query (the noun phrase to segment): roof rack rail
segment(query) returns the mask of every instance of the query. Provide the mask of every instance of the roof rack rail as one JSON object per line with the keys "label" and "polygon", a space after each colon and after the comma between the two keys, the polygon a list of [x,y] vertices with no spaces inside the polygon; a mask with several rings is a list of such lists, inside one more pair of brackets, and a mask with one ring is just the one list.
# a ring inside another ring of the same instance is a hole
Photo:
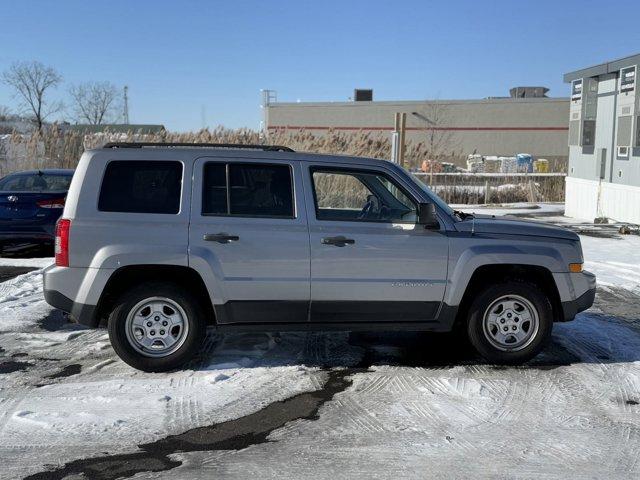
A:
{"label": "roof rack rail", "polygon": [[113,149],[118,148],[133,148],[156,147],[184,147],[207,148],[245,149],[271,151],[294,152],[294,150],[286,146],[272,145],[240,144],[214,143],[201,143],[171,142],[166,143],[158,142],[110,142],[105,144],[102,148],[109,148]]}

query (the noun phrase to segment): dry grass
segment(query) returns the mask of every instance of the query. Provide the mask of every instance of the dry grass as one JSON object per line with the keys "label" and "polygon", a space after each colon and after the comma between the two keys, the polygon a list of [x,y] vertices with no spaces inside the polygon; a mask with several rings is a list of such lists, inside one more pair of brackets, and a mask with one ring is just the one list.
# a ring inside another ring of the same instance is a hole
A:
{"label": "dry grass", "polygon": [[[271,132],[266,140],[257,131],[248,129],[228,129],[223,127],[195,132],[177,133],[163,132],[159,134],[142,135],[131,132],[126,134],[112,133],[85,135],[75,132],[62,132],[54,127],[44,132],[25,136],[16,134],[0,136],[0,176],[19,170],[50,168],[74,168],[85,149],[96,148],[108,142],[127,142],[136,141],[159,142],[213,143],[258,144],[265,143],[290,147],[297,151],[362,156],[388,160],[391,147],[389,139],[375,136],[367,132],[350,133],[339,131],[331,131],[319,137],[308,131],[295,130]],[[521,201],[531,198],[532,187],[528,181],[495,179],[490,179],[488,201],[495,202]],[[476,203],[484,201],[484,193],[479,193],[478,188],[469,188],[469,178],[461,178],[434,185],[436,191],[446,200],[453,203]],[[534,184],[535,198],[541,201],[562,201],[564,197],[564,178],[559,177]],[[429,158],[426,143],[408,143],[406,150],[406,166],[414,170]],[[476,179],[470,185],[485,185],[486,179]],[[508,188],[505,183],[514,184]],[[350,204],[356,200],[350,199]]]}
{"label": "dry grass", "polygon": [[[332,131],[323,136],[317,136],[307,131],[283,131],[271,133],[267,139],[263,139],[257,131],[246,129],[228,129],[219,127],[212,130],[202,130],[197,132],[179,133],[164,132],[160,134],[148,135],[140,135],[133,132],[126,134],[109,133],[85,136],[75,132],[63,133],[53,128],[41,134],[37,133],[30,136],[11,135],[2,144],[5,150],[0,152],[0,173],[5,174],[14,171],[35,168],[73,168],[85,149],[98,147],[107,142],[124,141],[215,143],[259,144],[265,143],[288,146],[298,151],[333,154],[343,154],[388,159],[390,150],[390,139],[376,138],[366,131],[356,134]],[[417,167],[427,156],[424,143],[408,144],[406,155],[408,166]]]}

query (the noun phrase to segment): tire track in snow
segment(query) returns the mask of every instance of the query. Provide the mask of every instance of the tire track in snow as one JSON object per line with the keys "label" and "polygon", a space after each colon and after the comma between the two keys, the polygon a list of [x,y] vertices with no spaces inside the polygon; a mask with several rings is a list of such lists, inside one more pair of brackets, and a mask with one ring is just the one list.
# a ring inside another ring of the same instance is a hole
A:
{"label": "tire track in snow", "polygon": [[253,445],[267,442],[270,433],[291,421],[300,419],[315,420],[322,405],[350,386],[351,382],[348,378],[355,370],[334,370],[330,372],[323,390],[303,393],[282,401],[274,403],[255,413],[233,420],[205,427],[200,427],[150,443],[140,445],[137,453],[101,456],[69,462],[61,467],[27,476],[24,480],[61,480],[70,476],[83,475],[94,480],[114,480],[118,478],[128,478],[142,472],[157,472],[170,470],[181,465],[182,461],[171,458],[172,454],[177,453],[222,450],[241,450]]}

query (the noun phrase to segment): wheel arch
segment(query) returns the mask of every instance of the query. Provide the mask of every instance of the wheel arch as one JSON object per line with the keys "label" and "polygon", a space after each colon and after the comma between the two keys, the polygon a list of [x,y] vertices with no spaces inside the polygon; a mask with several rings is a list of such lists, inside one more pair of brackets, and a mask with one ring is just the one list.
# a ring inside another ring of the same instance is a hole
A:
{"label": "wheel arch", "polygon": [[139,264],[141,265],[128,265],[119,268],[112,273],[103,290],[97,305],[95,314],[96,322],[100,327],[105,325],[118,297],[133,286],[148,282],[166,281],[175,283],[186,288],[199,299],[207,317],[207,324],[215,325],[215,312],[208,289],[199,273],[190,267],[173,265]]}
{"label": "wheel arch", "polygon": [[554,322],[562,321],[564,317],[559,291],[554,278],[550,270],[542,266],[523,264],[488,264],[477,267],[473,272],[466,286],[456,313],[455,326],[458,327],[466,324],[470,307],[478,291],[489,285],[508,282],[525,282],[534,284],[549,298],[552,308]]}

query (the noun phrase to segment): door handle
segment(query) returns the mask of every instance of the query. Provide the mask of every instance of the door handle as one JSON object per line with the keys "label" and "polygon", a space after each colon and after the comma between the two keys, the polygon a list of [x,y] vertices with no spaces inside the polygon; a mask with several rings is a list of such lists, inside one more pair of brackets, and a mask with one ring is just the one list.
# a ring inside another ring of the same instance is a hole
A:
{"label": "door handle", "polygon": [[215,234],[205,234],[202,238],[206,241],[212,241],[224,244],[240,240],[238,235],[230,235],[224,232]]}
{"label": "door handle", "polygon": [[338,236],[334,237],[328,237],[322,238],[321,243],[325,245],[331,245],[341,247],[343,247],[347,245],[351,245],[355,243],[354,239],[347,238],[343,236]]}

